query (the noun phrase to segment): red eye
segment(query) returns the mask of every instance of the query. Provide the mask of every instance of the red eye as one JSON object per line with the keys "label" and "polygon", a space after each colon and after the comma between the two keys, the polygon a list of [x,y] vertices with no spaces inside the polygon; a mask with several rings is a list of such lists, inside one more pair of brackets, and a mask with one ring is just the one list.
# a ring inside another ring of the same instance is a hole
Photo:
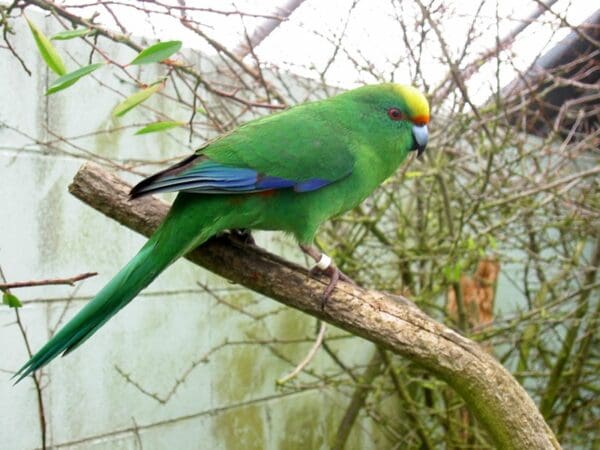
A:
{"label": "red eye", "polygon": [[390,119],[396,121],[405,119],[403,114],[399,109],[395,108],[391,108],[387,111]]}

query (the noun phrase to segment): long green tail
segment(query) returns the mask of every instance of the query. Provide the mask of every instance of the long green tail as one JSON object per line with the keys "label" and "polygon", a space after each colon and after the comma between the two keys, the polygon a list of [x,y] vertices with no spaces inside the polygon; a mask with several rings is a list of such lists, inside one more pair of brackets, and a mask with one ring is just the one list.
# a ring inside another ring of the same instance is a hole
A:
{"label": "long green tail", "polygon": [[133,259],[73,318],[16,373],[13,378],[17,378],[17,383],[30,374],[48,363],[60,354],[67,355],[90,337],[107,321],[134,298],[138,293],[152,282],[164,269],[181,256],[205,241],[218,231],[215,223],[202,225],[202,220],[193,214],[198,211],[186,211],[176,202],[168,217]]}

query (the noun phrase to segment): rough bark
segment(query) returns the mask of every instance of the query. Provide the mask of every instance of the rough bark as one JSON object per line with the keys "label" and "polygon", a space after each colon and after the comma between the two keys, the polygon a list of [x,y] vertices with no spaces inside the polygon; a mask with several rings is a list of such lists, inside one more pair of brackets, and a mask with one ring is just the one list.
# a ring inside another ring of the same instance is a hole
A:
{"label": "rough bark", "polygon": [[[532,400],[510,373],[475,343],[429,317],[407,300],[400,297],[341,283],[336,288],[322,311],[320,297],[328,281],[311,278],[306,269],[253,246],[245,246],[223,237],[211,240],[186,256],[191,261],[221,276],[371,341],[421,365],[446,382],[462,396],[472,412],[488,431],[498,448],[507,449],[558,449],[560,445]],[[128,198],[129,186],[117,177],[95,164],[87,163],[79,171],[69,189],[72,194],[91,206],[128,227],[147,236],[153,232],[167,213],[169,206],[153,196],[131,201]]]}

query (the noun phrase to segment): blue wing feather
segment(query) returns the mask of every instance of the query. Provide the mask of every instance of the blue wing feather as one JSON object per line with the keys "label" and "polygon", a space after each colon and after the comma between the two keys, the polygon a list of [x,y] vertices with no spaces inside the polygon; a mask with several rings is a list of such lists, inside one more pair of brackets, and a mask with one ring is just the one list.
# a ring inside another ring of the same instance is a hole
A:
{"label": "blue wing feather", "polygon": [[317,178],[299,182],[294,180],[262,174],[253,169],[228,166],[211,160],[204,156],[198,156],[184,160],[180,163],[141,182],[130,192],[133,198],[144,195],[163,192],[184,191],[205,194],[220,194],[251,193],[278,189],[293,188],[295,192],[307,192],[319,189],[335,181]]}
{"label": "blue wing feather", "polygon": [[331,183],[330,181],[323,179],[315,178],[317,179],[312,179],[297,183],[294,186],[294,191],[299,192],[307,192],[319,189]]}

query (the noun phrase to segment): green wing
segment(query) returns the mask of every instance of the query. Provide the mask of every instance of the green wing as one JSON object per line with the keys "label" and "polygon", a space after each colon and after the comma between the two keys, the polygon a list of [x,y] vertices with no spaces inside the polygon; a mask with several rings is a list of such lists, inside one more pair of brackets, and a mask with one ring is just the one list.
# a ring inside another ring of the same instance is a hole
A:
{"label": "green wing", "polygon": [[325,102],[316,102],[295,107],[289,110],[250,122],[229,133],[214,140],[183,161],[141,182],[130,192],[133,197],[159,192],[178,191],[217,194],[258,192],[266,190],[292,188],[298,192],[315,190],[348,176],[352,172],[355,161],[346,133],[336,122],[331,106],[323,108]]}

